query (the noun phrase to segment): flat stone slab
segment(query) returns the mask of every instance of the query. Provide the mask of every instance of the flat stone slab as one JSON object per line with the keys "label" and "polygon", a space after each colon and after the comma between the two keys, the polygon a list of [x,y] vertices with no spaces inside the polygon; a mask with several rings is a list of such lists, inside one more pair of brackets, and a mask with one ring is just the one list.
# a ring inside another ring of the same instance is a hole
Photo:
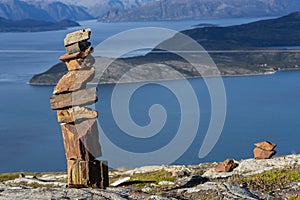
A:
{"label": "flat stone slab", "polygon": [[86,70],[82,70],[70,71],[61,78],[58,83],[54,89],[53,94],[59,94],[63,93],[76,91],[84,88],[86,85],[88,81],[92,80],[95,74],[95,68],[93,68]]}
{"label": "flat stone slab", "polygon": [[91,43],[86,41],[82,41],[84,42],[80,42],[69,45],[64,48],[66,48],[66,52],[69,54],[72,54],[78,52],[84,51],[89,47],[91,46]]}
{"label": "flat stone slab", "polygon": [[51,109],[56,110],[61,110],[72,107],[76,106],[80,106],[89,105],[94,103],[97,102],[97,93],[96,95],[97,90],[95,86],[94,88],[85,89],[70,93],[55,95],[50,97],[50,101]]}
{"label": "flat stone slab", "polygon": [[264,141],[262,142],[256,143],[255,146],[262,149],[269,151],[275,150],[274,149],[277,145],[274,143],[268,141]]}
{"label": "flat stone slab", "polygon": [[114,182],[109,185],[115,187],[116,187],[130,180],[130,177],[123,177],[125,178],[121,178]]}
{"label": "flat stone slab", "polygon": [[77,121],[81,119],[90,119],[97,118],[98,116],[98,112],[88,108],[76,106],[65,110],[57,110],[57,114],[58,122],[63,123],[72,123]]}
{"label": "flat stone slab", "polygon": [[59,59],[64,62],[65,62],[75,59],[85,59],[89,54],[93,52],[93,48],[91,47],[90,47],[84,51],[78,52],[71,54],[69,54],[67,53],[61,56],[60,57]]}
{"label": "flat stone slab", "polygon": [[64,145],[67,159],[83,160],[88,161],[93,160],[98,157],[102,156],[100,143],[99,142],[99,135],[97,121],[96,119],[88,119],[90,120],[85,120],[79,123],[71,124],[62,124],[61,127],[64,141]]}
{"label": "flat stone slab", "polygon": [[269,159],[277,152],[273,150],[268,151],[270,150],[261,149],[263,148],[256,147],[253,151],[254,157],[256,159]]}
{"label": "flat stone slab", "polygon": [[90,38],[91,33],[91,29],[90,28],[86,28],[88,29],[85,29],[74,32],[67,34],[64,40],[64,45],[65,47],[73,44],[76,43],[89,40]]}

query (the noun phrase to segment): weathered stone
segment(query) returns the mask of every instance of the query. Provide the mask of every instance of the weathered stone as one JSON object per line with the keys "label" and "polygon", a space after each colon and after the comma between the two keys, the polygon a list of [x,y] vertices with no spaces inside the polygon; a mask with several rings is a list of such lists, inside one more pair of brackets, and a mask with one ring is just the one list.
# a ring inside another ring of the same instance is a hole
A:
{"label": "weathered stone", "polygon": [[86,161],[68,160],[68,186],[71,188],[79,188],[88,187],[105,189],[108,185],[109,184],[108,179],[108,169],[107,162],[105,161],[97,161],[99,160],[91,161]]}
{"label": "weathered stone", "polygon": [[71,54],[69,54],[67,53],[61,56],[60,57],[59,59],[64,62],[65,62],[75,59],[80,59],[78,58],[84,59],[91,53],[93,52],[93,48],[91,47],[88,48],[84,51],[78,52]]}
{"label": "weathered stone", "polygon": [[119,186],[124,183],[130,180],[130,177],[124,177],[122,178],[121,178],[111,184],[111,186],[115,187]]}
{"label": "weathered stone", "polygon": [[87,82],[93,79],[93,78],[95,74],[95,68],[93,68],[86,70],[82,70],[70,71],[61,78],[58,83],[54,89],[53,94],[59,94],[63,93],[76,91],[81,89],[85,88]]}
{"label": "weathered stone", "polygon": [[66,65],[69,71],[76,70],[78,70],[86,68],[86,65],[83,64],[84,59],[79,58],[79,59],[70,60],[65,62]]}
{"label": "weathered stone", "polygon": [[68,54],[72,54],[78,52],[85,51],[90,45],[91,47],[91,43],[86,41],[82,41],[84,42],[80,42],[72,44],[68,46],[66,46],[66,51]]}
{"label": "weathered stone", "polygon": [[91,88],[87,89],[81,90],[71,93],[61,94],[52,96],[50,97],[50,101],[51,109],[55,110],[59,110],[69,108],[74,106],[78,106],[89,105],[94,103],[97,102],[97,97],[96,93],[97,89],[95,88]]}
{"label": "weathered stone", "polygon": [[256,142],[255,146],[265,150],[270,151],[274,150],[274,149],[277,145],[274,143],[268,141],[265,141],[257,143]]}
{"label": "weathered stone", "polygon": [[85,29],[74,32],[67,34],[64,40],[64,45],[65,47],[73,44],[76,43],[89,40],[90,38],[91,33],[91,29],[87,28],[89,29]]}
{"label": "weathered stone", "polygon": [[63,123],[72,123],[79,120],[80,119],[90,119],[97,118],[98,116],[98,112],[88,108],[76,106],[76,107],[71,108],[64,110],[58,110],[57,113],[58,122]]}
{"label": "weathered stone", "polygon": [[239,165],[233,161],[235,160],[231,159],[228,159],[218,165],[215,169],[215,172],[230,172]]}
{"label": "weathered stone", "polygon": [[274,154],[275,156],[276,151],[272,150],[272,151],[265,150],[261,148],[257,147],[253,150],[254,156],[254,158],[257,159],[268,159],[272,157]]}
{"label": "weathered stone", "polygon": [[74,124],[62,124],[61,127],[64,141],[64,145],[67,159],[71,159],[88,161],[93,160],[98,157],[102,156],[101,149],[99,142],[99,136],[97,123],[97,119],[90,119]]}

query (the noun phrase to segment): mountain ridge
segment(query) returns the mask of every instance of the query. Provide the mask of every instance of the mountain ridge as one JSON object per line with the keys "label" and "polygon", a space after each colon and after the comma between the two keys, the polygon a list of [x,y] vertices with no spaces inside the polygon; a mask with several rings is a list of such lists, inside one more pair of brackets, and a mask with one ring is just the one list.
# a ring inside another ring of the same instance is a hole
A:
{"label": "mountain ridge", "polygon": [[183,20],[198,19],[217,18],[246,17],[253,17],[276,16],[284,15],[296,11],[300,11],[300,3],[296,0],[183,0],[162,0],[150,3],[143,6],[127,10],[113,10],[102,16],[98,20],[102,22],[138,21],[174,20]]}
{"label": "mountain ridge", "polygon": [[85,20],[94,18],[89,14],[88,14],[84,7],[72,5],[68,5],[58,1],[51,2],[45,1],[37,1],[29,0],[25,1],[17,0],[0,0],[0,17],[10,20],[18,20],[29,19],[47,21],[58,21],[67,19],[70,20]]}
{"label": "mountain ridge", "polygon": [[63,20],[56,22],[43,21],[30,19],[16,20],[8,20],[4,18],[0,17],[0,32],[35,32],[46,31],[59,30],[64,29],[70,27],[80,26],[80,24],[70,20]]}

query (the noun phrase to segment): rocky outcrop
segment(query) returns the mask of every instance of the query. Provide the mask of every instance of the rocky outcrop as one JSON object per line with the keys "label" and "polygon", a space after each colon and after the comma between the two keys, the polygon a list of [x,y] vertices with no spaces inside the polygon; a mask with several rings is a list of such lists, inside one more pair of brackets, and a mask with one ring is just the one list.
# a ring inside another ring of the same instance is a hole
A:
{"label": "rocky outcrop", "polygon": [[[113,199],[118,200],[129,199],[160,200],[191,199],[189,200],[210,199],[244,199],[248,200],[263,199],[285,199],[300,194],[299,179],[292,178],[290,183],[285,185],[282,189],[273,190],[275,191],[254,189],[249,187],[250,183],[242,183],[235,180],[235,177],[244,177],[250,180],[251,176],[272,170],[281,169],[300,170],[300,155],[289,155],[265,160],[248,159],[239,161],[235,161],[240,165],[231,172],[215,172],[215,167],[220,163],[205,163],[197,165],[185,166],[147,166],[129,170],[121,169],[114,169],[109,172],[112,184],[105,190],[93,189],[89,188],[79,189],[66,188],[67,182],[67,174],[47,174],[39,176],[33,176],[23,175],[19,178],[7,181],[0,182],[0,200],[47,199]],[[74,170],[87,166],[83,160],[75,165]],[[154,174],[166,174],[155,178]],[[154,179],[149,179],[149,177],[154,177]],[[93,168],[86,169],[89,171]]]}

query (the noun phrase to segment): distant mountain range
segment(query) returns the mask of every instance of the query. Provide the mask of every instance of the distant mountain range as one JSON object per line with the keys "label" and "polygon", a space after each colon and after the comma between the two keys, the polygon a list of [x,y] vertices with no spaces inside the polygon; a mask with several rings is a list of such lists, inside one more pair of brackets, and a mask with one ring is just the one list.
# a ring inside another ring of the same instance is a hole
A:
{"label": "distant mountain range", "polygon": [[64,29],[70,27],[81,26],[76,22],[68,20],[64,20],[57,22],[40,21],[36,20],[29,19],[17,20],[8,20],[0,17],[0,32],[29,32],[44,31],[57,30]]}
{"label": "distant mountain range", "polygon": [[202,45],[205,49],[210,50],[222,50],[241,49],[262,48],[266,48],[280,46],[300,46],[300,12],[296,12],[279,18],[273,19],[263,20],[246,24],[236,26],[222,27],[213,27],[197,28],[190,30],[183,31],[182,33],[189,36],[195,40]]}
{"label": "distant mountain range", "polygon": [[67,4],[71,4],[79,6],[86,7],[87,10],[89,14],[96,18],[100,17],[107,14],[107,12],[114,10],[118,10],[131,9],[137,7],[139,7],[153,2],[160,1],[158,0],[58,0],[60,1]]}
{"label": "distant mountain range", "polygon": [[95,19],[105,14],[111,10],[117,10],[128,9],[141,6],[151,2],[158,1],[156,0],[91,0],[0,0],[0,17],[2,17],[11,20],[30,19],[50,21],[56,21],[65,19],[74,20],[82,20]]}
{"label": "distant mountain range", "polygon": [[57,21],[66,19],[71,20],[85,20],[93,18],[86,10],[86,8],[79,6],[67,4],[61,2],[43,1],[25,0],[27,1],[15,0],[0,0],[0,17],[10,20],[17,20],[28,19],[48,21]]}
{"label": "distant mountain range", "polygon": [[99,18],[99,21],[106,22],[133,21],[141,21],[164,20],[181,20],[194,19],[217,18],[249,17],[278,16],[284,15],[296,11],[300,11],[300,4],[299,0],[160,0],[130,9],[121,10],[117,9],[111,11]]}
{"label": "distant mountain range", "polygon": [[196,19],[219,18],[250,17],[281,16],[296,11],[300,11],[300,4],[299,0],[0,0],[0,17],[12,20],[29,19],[49,21],[57,21],[65,19],[74,20],[85,20],[98,18],[101,22],[139,21],[166,20],[179,20]]}

